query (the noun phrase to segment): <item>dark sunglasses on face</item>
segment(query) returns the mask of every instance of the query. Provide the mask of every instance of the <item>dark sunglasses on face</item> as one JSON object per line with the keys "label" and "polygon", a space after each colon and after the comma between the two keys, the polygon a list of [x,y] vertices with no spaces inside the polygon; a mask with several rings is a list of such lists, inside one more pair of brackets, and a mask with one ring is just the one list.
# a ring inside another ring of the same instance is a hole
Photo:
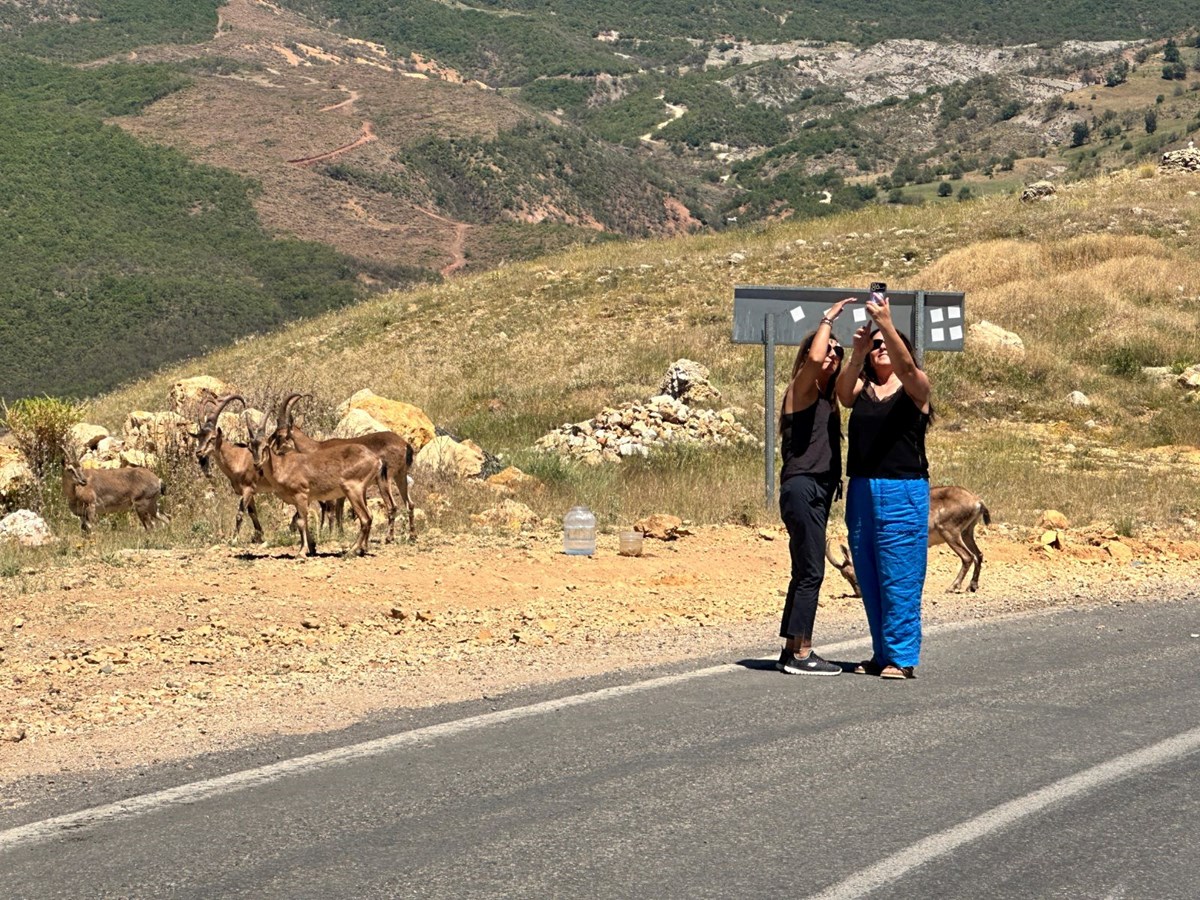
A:
{"label": "dark sunglasses on face", "polygon": [[885,342],[881,339],[877,339],[872,342],[872,352],[877,351],[880,349],[885,347]]}
{"label": "dark sunglasses on face", "polygon": [[844,358],[845,350],[841,345],[830,345],[828,352],[832,352],[839,360]]}

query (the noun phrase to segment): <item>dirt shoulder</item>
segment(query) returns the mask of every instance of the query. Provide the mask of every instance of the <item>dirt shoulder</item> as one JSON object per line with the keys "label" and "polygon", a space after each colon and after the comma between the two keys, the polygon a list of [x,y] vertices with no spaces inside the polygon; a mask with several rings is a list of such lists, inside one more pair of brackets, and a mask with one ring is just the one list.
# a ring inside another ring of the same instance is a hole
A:
{"label": "dirt shoulder", "polygon": [[[721,653],[760,644],[763,655],[777,651],[778,618],[787,577],[786,533],[779,530],[705,526],[671,543],[649,541],[641,559],[617,556],[615,535],[601,536],[595,558],[564,556],[557,533],[513,536],[427,535],[416,545],[380,548],[372,558],[296,560],[289,549],[215,547],[201,551],[133,551],[75,566],[0,580],[0,785],[30,776],[117,770],[252,745],[271,735],[335,730],[380,712],[492,696],[528,685]],[[979,594],[943,594],[959,565],[946,547],[932,549],[925,610],[928,622],[978,618],[1075,602],[1188,592],[1194,584],[1200,543],[1166,538],[1121,539],[1119,549],[1069,537],[1061,550],[1042,548],[1025,534],[994,525],[980,541],[986,560]],[[862,606],[830,568],[818,618],[819,633],[863,630]]]}

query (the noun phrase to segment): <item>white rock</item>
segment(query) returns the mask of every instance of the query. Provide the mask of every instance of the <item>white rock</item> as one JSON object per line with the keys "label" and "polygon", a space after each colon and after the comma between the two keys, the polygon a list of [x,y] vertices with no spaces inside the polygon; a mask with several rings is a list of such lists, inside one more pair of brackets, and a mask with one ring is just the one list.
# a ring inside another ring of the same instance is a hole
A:
{"label": "white rock", "polygon": [[1067,396],[1066,401],[1069,405],[1076,407],[1090,407],[1093,403],[1087,396],[1080,391],[1076,390]]}
{"label": "white rock", "polygon": [[41,517],[29,510],[22,509],[14,512],[0,519],[0,541],[11,540],[25,547],[40,547],[51,542],[52,536],[48,526]]}

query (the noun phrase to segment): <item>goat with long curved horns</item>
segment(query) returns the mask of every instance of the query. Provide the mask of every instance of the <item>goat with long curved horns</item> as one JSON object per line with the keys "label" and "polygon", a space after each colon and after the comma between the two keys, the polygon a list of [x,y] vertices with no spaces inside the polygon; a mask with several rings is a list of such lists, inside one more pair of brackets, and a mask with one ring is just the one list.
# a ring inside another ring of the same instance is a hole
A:
{"label": "goat with long curved horns", "polygon": [[283,427],[290,404],[286,403],[279,408],[283,416],[272,433],[268,435],[266,418],[251,432],[250,449],[254,463],[261,477],[284,502],[294,506],[296,513],[294,523],[301,533],[301,553],[316,554],[316,543],[309,529],[308,515],[310,503],[347,498],[360,524],[360,530],[355,549],[358,555],[366,555],[371,527],[371,520],[365,497],[367,486],[381,479],[384,466],[377,457],[364,447],[351,444],[301,453],[296,447],[290,427]]}
{"label": "goat with long curved horns", "polygon": [[[407,508],[409,541],[415,541],[414,504],[410,498],[408,486],[408,472],[413,460],[413,449],[404,437],[391,431],[381,431],[352,438],[312,439],[293,423],[292,410],[295,403],[309,395],[292,393],[281,402],[277,419],[277,434],[281,429],[286,431],[298,450],[305,452],[351,445],[362,446],[374,454],[385,465],[378,486],[388,520],[387,542],[394,540],[396,502],[394,492],[398,494]],[[340,522],[340,502],[338,516]]]}

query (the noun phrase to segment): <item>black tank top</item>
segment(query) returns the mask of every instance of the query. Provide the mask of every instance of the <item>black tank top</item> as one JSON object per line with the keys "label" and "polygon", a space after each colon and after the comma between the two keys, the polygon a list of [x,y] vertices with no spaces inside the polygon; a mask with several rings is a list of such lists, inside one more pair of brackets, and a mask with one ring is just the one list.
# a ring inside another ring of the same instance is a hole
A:
{"label": "black tank top", "polygon": [[841,426],[840,417],[833,398],[820,396],[807,408],[781,416],[781,451],[782,459],[781,484],[797,474],[827,475],[834,479],[841,479]]}
{"label": "black tank top", "polygon": [[872,384],[868,383],[861,391],[851,410],[848,427],[847,474],[851,477],[895,479],[929,479],[925,447],[925,436],[930,416],[919,409],[903,388],[884,399],[876,399]]}

